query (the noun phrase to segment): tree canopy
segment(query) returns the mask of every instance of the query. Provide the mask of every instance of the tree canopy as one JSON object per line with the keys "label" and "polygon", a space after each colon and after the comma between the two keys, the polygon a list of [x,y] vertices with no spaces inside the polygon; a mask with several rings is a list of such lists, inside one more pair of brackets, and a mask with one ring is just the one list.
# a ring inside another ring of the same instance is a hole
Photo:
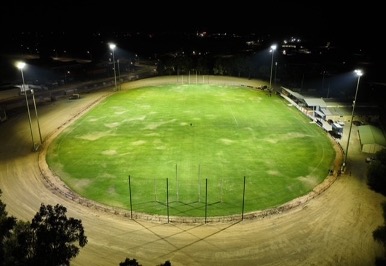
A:
{"label": "tree canopy", "polygon": [[386,196],[386,149],[382,149],[384,150],[379,151],[375,154],[375,158],[373,159],[368,167],[367,172],[367,183],[370,188],[376,192],[381,193],[381,194]]}
{"label": "tree canopy", "polygon": [[67,208],[58,204],[54,206],[41,204],[39,211],[37,212],[31,222],[18,221],[15,217],[9,216],[5,209],[6,205],[0,200],[0,234],[1,240],[0,245],[0,266],[20,266],[24,265],[35,266],[53,266],[70,265],[70,260],[74,258],[79,254],[80,248],[85,246],[88,242],[81,220],[66,217]]}
{"label": "tree canopy", "polygon": [[[367,183],[370,188],[376,192],[380,193],[386,196],[386,149],[382,149],[384,150],[379,151],[375,154],[375,158],[373,159],[368,167],[367,178]],[[373,231],[373,239],[380,243],[386,248],[386,200],[382,204],[384,224],[379,227]],[[386,254],[384,254],[383,257],[377,257],[374,265],[386,265]]]}
{"label": "tree canopy", "polygon": [[[15,226],[17,221],[15,217],[11,216],[8,216],[8,214],[6,211],[6,206],[0,199],[0,265],[2,264],[1,262],[5,261],[5,246],[4,244],[6,239],[9,239],[12,235],[12,230]],[[0,189],[0,197],[2,193]]]}

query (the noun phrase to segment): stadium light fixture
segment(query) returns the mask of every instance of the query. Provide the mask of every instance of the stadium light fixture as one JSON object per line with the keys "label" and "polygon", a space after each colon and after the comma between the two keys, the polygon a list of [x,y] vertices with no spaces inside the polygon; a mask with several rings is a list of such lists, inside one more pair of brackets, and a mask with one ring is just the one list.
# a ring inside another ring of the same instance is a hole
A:
{"label": "stadium light fixture", "polygon": [[274,51],[275,51],[277,47],[274,43],[274,45],[271,45],[270,50],[271,54],[272,52],[271,63],[270,79],[270,89],[272,89],[272,79],[273,67],[273,63]]}
{"label": "stadium light fixture", "polygon": [[112,50],[113,63],[114,79],[114,90],[117,90],[117,79],[116,74],[115,61],[115,57],[114,53],[116,46],[114,43],[109,43],[109,47],[111,51]]}
{"label": "stadium light fixture", "polygon": [[345,156],[344,161],[344,168],[346,165],[347,159],[349,146],[351,133],[352,129],[353,120],[354,116],[354,113],[356,102],[358,91],[360,79],[363,74],[362,70],[357,69],[357,70],[354,71],[358,78],[357,81],[356,89],[354,98],[352,107],[352,111],[350,124],[349,133],[347,141]]}
{"label": "stadium light fixture", "polygon": [[24,93],[25,97],[29,122],[30,131],[32,140],[33,147],[32,145],[32,150],[35,150],[35,143],[32,129],[32,125],[30,112],[27,95],[27,89],[25,85],[23,70],[26,65],[25,62],[17,62],[16,65],[16,67],[20,70],[22,79],[22,82],[21,93]]}

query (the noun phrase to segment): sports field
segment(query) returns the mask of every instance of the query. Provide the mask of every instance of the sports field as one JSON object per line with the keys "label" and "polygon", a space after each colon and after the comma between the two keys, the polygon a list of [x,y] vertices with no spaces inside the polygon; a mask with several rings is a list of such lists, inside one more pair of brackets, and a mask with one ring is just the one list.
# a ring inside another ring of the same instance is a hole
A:
{"label": "sports field", "polygon": [[326,178],[335,157],[335,152],[327,135],[321,128],[279,96],[275,95],[270,96],[267,92],[247,87],[210,85],[206,84],[186,85],[174,85],[150,86],[115,93],[65,129],[60,136],[50,144],[47,154],[47,162],[51,170],[59,176],[73,190],[82,196],[107,205],[143,213],[163,215],[198,217],[232,215],[275,207],[307,193]]}

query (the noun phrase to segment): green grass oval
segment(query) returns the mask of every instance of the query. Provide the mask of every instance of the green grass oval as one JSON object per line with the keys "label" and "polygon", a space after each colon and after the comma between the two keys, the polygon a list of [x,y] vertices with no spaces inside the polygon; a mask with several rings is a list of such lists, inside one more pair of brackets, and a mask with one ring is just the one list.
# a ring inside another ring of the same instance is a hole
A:
{"label": "green grass oval", "polygon": [[330,140],[325,132],[297,109],[277,95],[270,95],[263,91],[245,87],[197,84],[193,85],[168,85],[144,87],[115,93],[64,130],[50,145],[47,154],[47,164],[72,190],[86,198],[111,206],[148,214],[196,217],[230,215],[261,210],[274,207],[306,194],[325,179],[335,157],[335,153]]}

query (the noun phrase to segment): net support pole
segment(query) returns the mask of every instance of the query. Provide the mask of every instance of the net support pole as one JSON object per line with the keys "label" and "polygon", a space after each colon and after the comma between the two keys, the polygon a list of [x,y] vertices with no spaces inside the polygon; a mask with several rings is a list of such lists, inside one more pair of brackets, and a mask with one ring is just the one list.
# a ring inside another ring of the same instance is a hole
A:
{"label": "net support pole", "polygon": [[159,201],[157,199],[157,193],[156,182],[156,178],[154,178],[154,188],[155,202]]}
{"label": "net support pole", "polygon": [[131,184],[131,179],[130,174],[128,178],[129,185],[129,189],[130,205],[130,217],[132,220],[132,199]]}
{"label": "net support pole", "polygon": [[169,193],[168,188],[169,190],[168,185],[168,178],[166,178],[166,198],[167,214],[167,221],[169,224]]}
{"label": "net support pole", "polygon": [[176,178],[176,189],[177,203],[179,200],[179,191],[178,176],[178,168],[177,163],[175,168]]}
{"label": "net support pole", "polygon": [[206,186],[205,197],[205,224],[207,221],[207,214],[208,198],[208,181],[206,177],[206,184],[205,188]]}
{"label": "net support pole", "polygon": [[244,218],[244,212],[245,202],[245,198],[246,182],[246,177],[244,176],[243,192],[242,208],[242,221]]}
{"label": "net support pole", "polygon": [[201,194],[200,178],[201,172],[200,164],[199,163],[198,172],[198,202],[200,202]]}

